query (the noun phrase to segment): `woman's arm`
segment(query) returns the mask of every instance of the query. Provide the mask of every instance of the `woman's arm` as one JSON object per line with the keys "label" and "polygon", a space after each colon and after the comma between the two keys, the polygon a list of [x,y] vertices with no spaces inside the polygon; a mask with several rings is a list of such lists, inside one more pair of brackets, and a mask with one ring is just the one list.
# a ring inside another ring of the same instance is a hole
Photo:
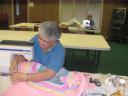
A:
{"label": "woman's arm", "polygon": [[26,74],[28,75],[27,78],[29,82],[29,80],[32,81],[39,81],[48,80],[52,78],[54,75],[55,77],[56,72],[50,69],[47,69],[41,72],[35,73],[30,73]]}
{"label": "woman's arm", "polygon": [[23,55],[14,54],[12,57],[10,67],[9,69],[10,73],[17,72],[18,72],[18,64],[24,61],[25,61],[25,59]]}
{"label": "woman's arm", "polygon": [[14,81],[37,81],[35,82],[40,81],[51,79],[54,75],[55,77],[56,72],[50,69],[47,69],[41,72],[33,73],[23,73],[17,72],[12,74],[11,76],[11,80]]}

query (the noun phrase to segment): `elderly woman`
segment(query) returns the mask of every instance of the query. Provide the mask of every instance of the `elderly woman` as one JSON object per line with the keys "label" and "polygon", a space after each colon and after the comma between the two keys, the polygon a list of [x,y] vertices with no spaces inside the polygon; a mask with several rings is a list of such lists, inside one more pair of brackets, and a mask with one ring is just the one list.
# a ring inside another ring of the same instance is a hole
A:
{"label": "elderly woman", "polygon": [[10,68],[11,76],[12,81],[38,81],[49,80],[56,75],[57,72],[62,68],[64,64],[65,54],[65,50],[61,43],[60,43],[59,39],[61,35],[61,33],[56,22],[51,21],[47,21],[42,23],[41,23],[38,30],[39,32],[39,34],[35,36],[31,39],[34,43],[34,56],[33,61],[37,62],[46,67],[45,68],[45,69],[42,67],[38,69],[43,70],[35,73],[24,73],[18,72],[18,71],[17,67],[16,67],[18,63],[24,60],[25,59],[21,56],[19,60],[12,64],[11,64]]}

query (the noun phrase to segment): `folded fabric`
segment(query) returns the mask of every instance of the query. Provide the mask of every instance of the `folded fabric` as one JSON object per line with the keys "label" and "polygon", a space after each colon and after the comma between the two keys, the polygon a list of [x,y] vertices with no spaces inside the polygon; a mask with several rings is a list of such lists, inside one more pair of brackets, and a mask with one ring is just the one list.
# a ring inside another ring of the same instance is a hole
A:
{"label": "folded fabric", "polygon": [[[23,62],[19,64],[18,65],[18,71],[24,73],[34,73],[38,72],[38,71],[42,65],[40,63],[34,62],[30,62],[26,61],[24,62]],[[45,68],[44,67],[44,69],[45,69]]]}

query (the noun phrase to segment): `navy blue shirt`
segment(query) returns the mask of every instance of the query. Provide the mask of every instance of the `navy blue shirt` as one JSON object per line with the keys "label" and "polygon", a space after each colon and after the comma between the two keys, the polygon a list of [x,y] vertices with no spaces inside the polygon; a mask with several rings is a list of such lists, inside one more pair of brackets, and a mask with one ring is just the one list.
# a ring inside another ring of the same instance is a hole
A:
{"label": "navy blue shirt", "polygon": [[36,35],[30,40],[34,42],[34,56],[33,60],[47,67],[48,68],[52,69],[53,71],[57,72],[63,67],[65,59],[65,49],[62,45],[59,40],[58,40],[52,49],[47,52],[47,53],[43,51],[43,50],[39,45],[38,39],[38,35]]}

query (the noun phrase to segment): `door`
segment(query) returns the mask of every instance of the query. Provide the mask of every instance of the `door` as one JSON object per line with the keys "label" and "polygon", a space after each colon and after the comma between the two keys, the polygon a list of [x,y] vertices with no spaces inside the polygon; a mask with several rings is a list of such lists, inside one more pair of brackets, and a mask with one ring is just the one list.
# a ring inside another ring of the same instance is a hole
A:
{"label": "door", "polygon": [[28,15],[28,11],[27,13],[28,8],[27,10],[28,7],[27,6],[28,0],[13,0],[14,10],[14,24],[22,22],[27,22],[28,17],[27,19]]}

